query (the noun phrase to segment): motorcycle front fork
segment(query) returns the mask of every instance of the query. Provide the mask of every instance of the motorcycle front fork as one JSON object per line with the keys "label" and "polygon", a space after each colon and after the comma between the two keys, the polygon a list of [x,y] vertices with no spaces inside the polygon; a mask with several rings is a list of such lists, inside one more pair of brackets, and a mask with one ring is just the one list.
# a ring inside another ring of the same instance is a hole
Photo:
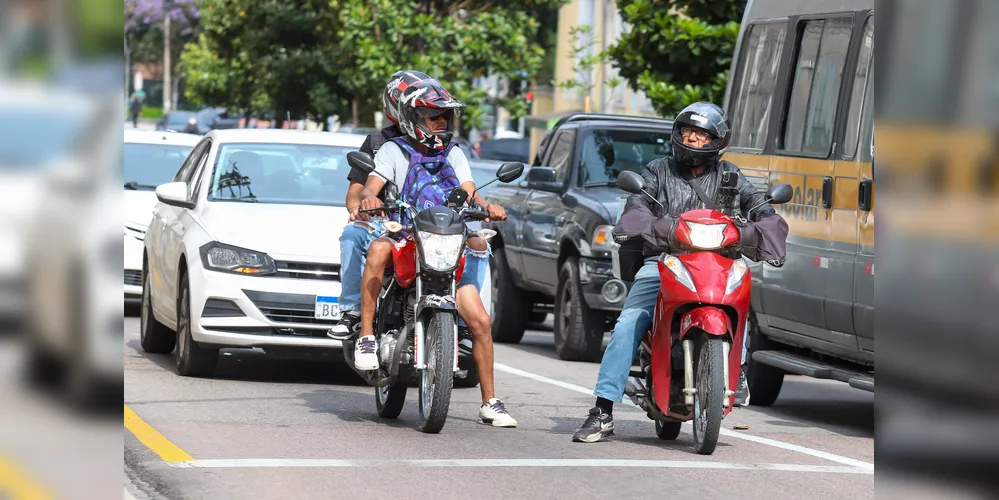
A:
{"label": "motorcycle front fork", "polygon": [[[694,370],[694,365],[693,340],[689,339],[684,339],[682,343],[684,358],[684,404],[689,408],[694,408],[694,396],[698,391],[696,385]],[[725,393],[725,397],[723,400],[723,407],[728,408],[735,393],[729,386],[729,358],[731,346],[730,342],[722,342],[723,354],[723,370]]]}

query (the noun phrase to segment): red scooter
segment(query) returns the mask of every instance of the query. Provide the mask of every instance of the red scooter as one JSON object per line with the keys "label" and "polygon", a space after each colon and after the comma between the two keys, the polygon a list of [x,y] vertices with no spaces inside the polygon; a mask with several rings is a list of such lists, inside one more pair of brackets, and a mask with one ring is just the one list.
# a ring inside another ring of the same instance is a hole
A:
{"label": "red scooter", "polygon": [[[639,372],[632,371],[624,392],[654,420],[658,437],[667,440],[677,439],[682,423],[692,419],[696,452],[707,455],[713,453],[718,440],[722,420],[731,410],[739,378],[743,344],[751,294],[751,272],[735,245],[740,238],[734,219],[742,217],[737,208],[729,208],[738,203],[720,203],[721,210],[701,209],[682,213],[676,232],[676,240],[688,251],[675,255],[664,253],[658,259],[661,282],[651,329],[643,338],[639,352]],[[653,197],[645,192],[643,178],[635,172],[625,171],[618,176],[617,185],[627,192]],[[765,199],[769,204],[781,204],[791,200],[793,191],[787,183],[770,187]],[[736,180],[733,176],[731,182],[722,181],[721,192],[729,191],[728,199],[732,200]]]}

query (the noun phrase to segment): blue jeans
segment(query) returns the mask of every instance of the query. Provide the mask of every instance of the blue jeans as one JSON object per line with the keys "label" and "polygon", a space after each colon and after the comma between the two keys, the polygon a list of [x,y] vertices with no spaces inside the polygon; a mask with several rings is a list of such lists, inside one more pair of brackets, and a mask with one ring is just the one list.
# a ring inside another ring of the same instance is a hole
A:
{"label": "blue jeans", "polygon": [[660,287],[660,279],[657,260],[651,259],[644,264],[637,273],[631,289],[628,294],[611,336],[610,340],[602,359],[594,392],[595,396],[619,403],[623,399],[625,387],[634,357],[638,350],[642,339],[651,326],[657,297]]}
{"label": "blue jeans", "polygon": [[[373,241],[383,235],[382,220],[368,221],[357,221],[347,224],[341,236],[341,279],[342,289],[339,301],[341,311],[360,311],[361,281],[363,275],[368,249]],[[466,248],[464,253],[466,258],[462,278],[457,288],[467,285],[473,285],[480,291],[489,268],[488,261],[491,252],[488,246],[487,250],[479,252]]]}

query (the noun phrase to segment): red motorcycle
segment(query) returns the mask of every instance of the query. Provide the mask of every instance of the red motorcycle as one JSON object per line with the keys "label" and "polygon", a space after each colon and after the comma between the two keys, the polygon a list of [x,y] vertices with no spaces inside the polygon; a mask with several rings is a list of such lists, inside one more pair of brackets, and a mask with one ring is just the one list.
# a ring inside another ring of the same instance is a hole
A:
{"label": "red motorcycle", "polygon": [[[742,217],[737,207],[722,210],[700,209],[682,213],[676,232],[676,240],[688,251],[674,255],[664,252],[658,260],[661,282],[651,329],[643,338],[639,352],[639,372],[632,371],[625,392],[634,403],[647,411],[647,415],[656,422],[656,433],[660,439],[676,440],[682,423],[692,419],[696,452],[707,455],[713,453],[717,443],[722,420],[731,410],[739,378],[743,344],[750,303],[752,274],[736,247],[740,235],[734,220]],[[635,172],[625,171],[618,176],[617,185],[627,192],[653,197],[645,192],[643,178]],[[765,198],[768,204],[781,204],[790,201],[793,191],[788,183],[771,186]],[[737,178],[722,180],[721,194],[731,200]],[[720,207],[731,207],[737,203],[721,203]],[[749,213],[763,205],[749,209]]]}

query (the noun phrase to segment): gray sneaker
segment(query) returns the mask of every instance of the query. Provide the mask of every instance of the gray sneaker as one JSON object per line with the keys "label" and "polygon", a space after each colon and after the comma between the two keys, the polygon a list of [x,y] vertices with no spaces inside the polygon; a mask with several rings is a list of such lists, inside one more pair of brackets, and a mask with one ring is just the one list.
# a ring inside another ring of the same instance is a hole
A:
{"label": "gray sneaker", "polygon": [[587,418],[584,422],[581,427],[573,436],[573,442],[593,443],[602,440],[606,437],[614,435],[614,430],[613,417],[598,407],[595,407],[590,410]]}
{"label": "gray sneaker", "polygon": [[740,371],[739,384],[735,396],[733,406],[744,407],[749,405],[750,397],[750,392],[746,377],[747,365],[743,365]]}
{"label": "gray sneaker", "polygon": [[360,311],[347,311],[342,315],[340,320],[327,331],[327,336],[333,339],[343,341],[353,339],[358,333],[358,326],[360,322]]}

